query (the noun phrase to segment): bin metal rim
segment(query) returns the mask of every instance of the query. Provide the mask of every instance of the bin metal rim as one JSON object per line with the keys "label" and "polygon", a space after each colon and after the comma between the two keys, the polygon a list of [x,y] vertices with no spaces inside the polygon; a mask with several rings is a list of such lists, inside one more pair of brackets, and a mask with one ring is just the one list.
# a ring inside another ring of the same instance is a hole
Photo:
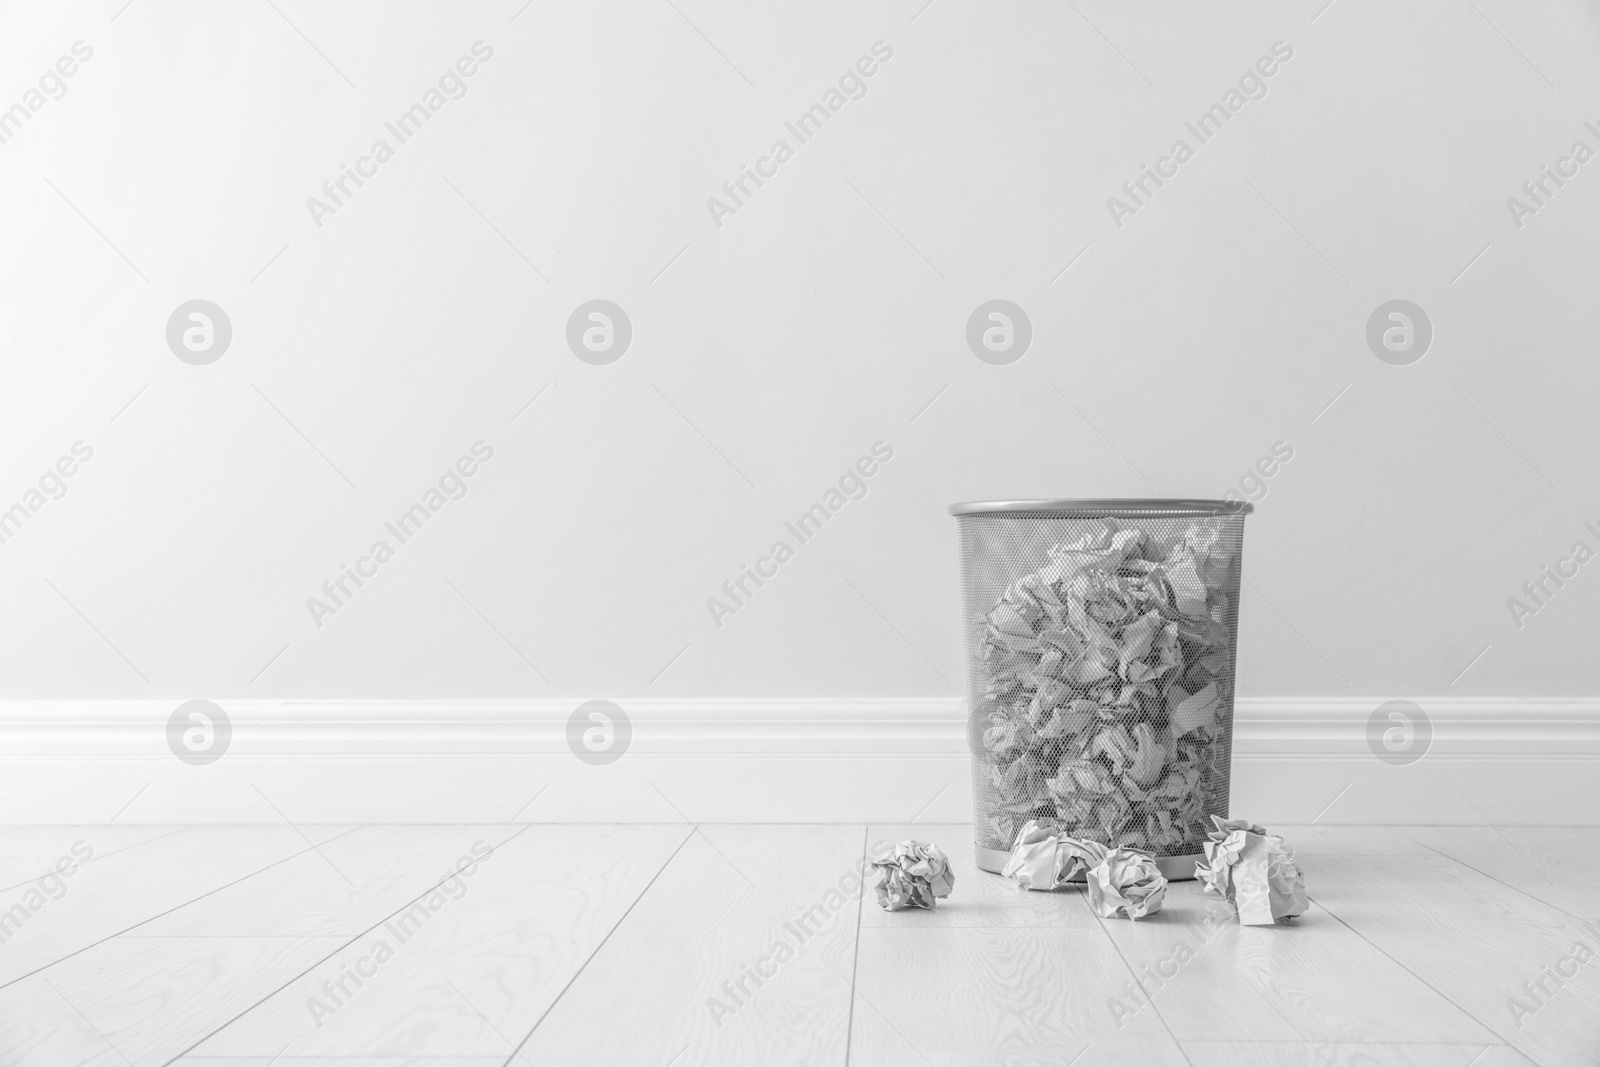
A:
{"label": "bin metal rim", "polygon": [[[1156,863],[1162,875],[1169,881],[1195,880],[1195,862],[1205,860],[1203,852],[1194,854],[1156,858]],[[1011,854],[1007,851],[987,848],[980,845],[975,845],[976,864],[980,870],[1000,874]],[[1080,875],[1071,881],[1082,882],[1084,877]]]}
{"label": "bin metal rim", "polygon": [[1086,499],[1048,499],[973,501],[954,503],[947,509],[952,516],[985,515],[1003,516],[1008,515],[1048,517],[1092,517],[1111,516],[1247,514],[1255,510],[1250,502],[1212,499],[1090,498]]}

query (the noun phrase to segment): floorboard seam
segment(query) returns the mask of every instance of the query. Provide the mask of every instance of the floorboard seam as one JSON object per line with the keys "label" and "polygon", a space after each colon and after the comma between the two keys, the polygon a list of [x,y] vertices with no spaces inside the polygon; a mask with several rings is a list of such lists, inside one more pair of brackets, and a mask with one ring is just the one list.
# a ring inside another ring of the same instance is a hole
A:
{"label": "floorboard seam", "polygon": [[[194,824],[179,827],[171,832],[147,839],[107,852],[95,855],[88,861],[80,866],[86,867],[95,862],[112,857],[167,838],[194,828]],[[0,893],[8,892],[35,883],[39,878],[32,878],[10,886],[0,887]],[[99,827],[89,827],[94,829]]]}
{"label": "floorboard seam", "polygon": [[[43,966],[0,984],[1,990],[105,943],[127,934],[140,927],[231,887],[314,850],[314,846],[283,857],[222,886],[201,894],[191,899],[73,951]],[[340,834],[328,841],[336,840],[345,834]],[[344,833],[355,832],[353,828]]]}
{"label": "floorboard seam", "polygon": [[[1575,914],[1558,905],[1553,904],[1474,866],[1469,863],[1424,842],[1408,838],[1406,839],[1450,861],[1475,872],[1519,894],[1534,903],[1558,912],[1581,924],[1593,921]],[[1559,888],[1546,877],[1553,888]]]}
{"label": "floorboard seam", "polygon": [[[1096,923],[1100,932],[1106,939],[1126,969],[1136,988],[1142,991],[1143,987],[1139,983],[1138,975],[1116,941],[1111,935],[1106,925],[1106,920],[1096,917]],[[1163,1027],[1189,1067],[1193,1067],[1193,1062],[1188,1055],[1187,1050],[1178,1038],[1158,1005],[1146,994],[1147,1001],[1154,1010]],[[1080,1051],[1079,1057],[1083,1056]]]}
{"label": "floorboard seam", "polygon": [[[1502,1043],[1487,1043],[1480,1041],[1467,1042],[1453,1041],[1413,1041],[1340,1039],[1318,1042],[1317,1043],[1333,1046],[1346,1045],[1359,1047],[1364,1046],[1388,1046],[1408,1048],[1467,1048],[1480,1049],[1513,1047]],[[1290,1040],[1285,1039],[1240,1038],[1225,1037],[1221,1038],[1197,1038],[1187,1039],[1188,1044],[1255,1045],[1288,1045],[1295,1046],[1314,1043],[1301,1039]]]}
{"label": "floorboard seam", "polygon": [[503,1067],[509,1067],[539,1027],[591,962],[667,868],[698,829],[699,824],[695,824],[629,906],[576,971],[504,1062]]}
{"label": "floorboard seam", "polygon": [[868,840],[870,833],[870,824],[864,824],[863,828],[862,849],[858,872],[860,887],[850,986],[851,992],[848,1011],[845,1053],[845,1067],[849,1067],[853,1034],[853,1020],[858,974],[860,939],[862,915],[867,887],[865,874],[868,852]]}
{"label": "floorboard seam", "polygon": [[[451,873],[437,883],[427,887],[414,897],[404,902],[403,906],[383,916],[371,926],[337,946],[328,953],[260,998],[254,1003],[203,1036],[169,1060],[164,1062],[160,1067],[169,1067],[225,1029],[340,952],[393,917],[407,910],[456,875]],[[526,824],[522,829],[499,842],[493,847],[499,849],[514,840],[534,824]],[[346,833],[362,828],[358,826]],[[278,1058],[284,1054],[280,1050]]]}
{"label": "floorboard seam", "polygon": [[1499,1038],[1502,1045],[1513,1049],[1533,1063],[1538,1063],[1491,1024],[1478,1018],[1475,1014],[1467,1010],[1452,997],[1429,982],[1382,947],[1378,945],[1340,916],[1324,900],[1308,895],[1308,899],[1371,947],[1449,1003],[1465,1016]]}

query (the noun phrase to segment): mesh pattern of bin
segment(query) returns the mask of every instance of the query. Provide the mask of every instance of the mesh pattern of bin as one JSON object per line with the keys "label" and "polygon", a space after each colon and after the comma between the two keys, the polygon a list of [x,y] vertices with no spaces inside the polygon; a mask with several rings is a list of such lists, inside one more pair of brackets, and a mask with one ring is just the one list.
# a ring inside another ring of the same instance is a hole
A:
{"label": "mesh pattern of bin", "polygon": [[1024,822],[1044,819],[1073,836],[1151,850],[1158,858],[1200,855],[1212,815],[1228,812],[1240,570],[1244,516],[1251,505],[1220,501],[1126,501],[1001,502],[954,505],[960,539],[969,732],[979,865],[996,870]]}

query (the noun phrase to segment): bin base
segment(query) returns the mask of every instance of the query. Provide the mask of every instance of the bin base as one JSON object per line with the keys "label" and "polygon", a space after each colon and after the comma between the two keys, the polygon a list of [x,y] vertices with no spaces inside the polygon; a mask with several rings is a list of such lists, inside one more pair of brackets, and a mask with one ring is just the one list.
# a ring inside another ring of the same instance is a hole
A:
{"label": "bin base", "polygon": [[[1157,865],[1163,876],[1170,881],[1194,880],[1195,876],[1195,863],[1205,859],[1203,852],[1195,854],[1155,858]],[[980,870],[998,874],[1002,871],[1010,855],[1007,851],[975,846],[976,864]],[[1080,874],[1073,881],[1082,882],[1084,877]]]}

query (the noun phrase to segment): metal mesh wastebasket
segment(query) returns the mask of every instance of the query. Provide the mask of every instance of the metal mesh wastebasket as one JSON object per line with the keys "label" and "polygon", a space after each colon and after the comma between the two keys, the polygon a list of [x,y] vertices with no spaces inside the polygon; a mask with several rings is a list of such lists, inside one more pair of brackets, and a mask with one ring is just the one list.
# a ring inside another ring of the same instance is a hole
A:
{"label": "metal mesh wastebasket", "polygon": [[1072,836],[1148,849],[1168,879],[1191,878],[1213,815],[1228,811],[1242,533],[1249,504],[1215,500],[1050,500],[977,502],[951,505],[959,525],[967,689],[977,863],[984,871],[1001,871],[1021,826],[1032,819],[1050,822]]}

